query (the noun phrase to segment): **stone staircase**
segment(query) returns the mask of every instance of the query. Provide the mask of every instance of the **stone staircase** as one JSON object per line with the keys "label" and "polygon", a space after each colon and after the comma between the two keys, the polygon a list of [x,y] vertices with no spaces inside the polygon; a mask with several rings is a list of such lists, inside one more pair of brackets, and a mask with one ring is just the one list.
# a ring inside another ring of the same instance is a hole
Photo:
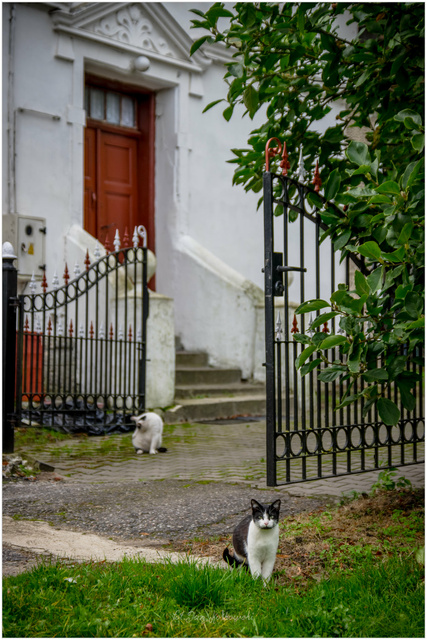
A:
{"label": "stone staircase", "polygon": [[265,384],[242,381],[241,371],[237,368],[217,368],[208,365],[208,357],[207,353],[183,351],[179,350],[176,355],[175,406],[166,411],[163,418],[166,423],[207,421],[247,416],[260,416],[265,415]]}

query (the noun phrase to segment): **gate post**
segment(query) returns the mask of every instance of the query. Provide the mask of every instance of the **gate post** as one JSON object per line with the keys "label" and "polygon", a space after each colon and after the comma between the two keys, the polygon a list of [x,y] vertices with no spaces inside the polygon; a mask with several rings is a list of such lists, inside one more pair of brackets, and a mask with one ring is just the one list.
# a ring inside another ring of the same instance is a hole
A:
{"label": "gate post", "polygon": [[4,453],[14,453],[14,428],[16,423],[15,402],[16,360],[16,321],[17,299],[17,270],[13,263],[16,258],[13,247],[9,242],[5,242],[2,249],[3,269],[3,311],[2,315],[3,329],[3,366],[2,370],[3,378],[2,391],[3,413],[3,437],[2,444]]}
{"label": "gate post", "polygon": [[274,342],[274,282],[273,236],[272,203],[273,204],[272,174],[267,170],[263,177],[264,211],[264,221],[265,257],[264,269],[265,283],[265,311],[266,371],[266,440],[267,486],[276,486],[276,444],[275,440],[276,424],[275,389],[275,365]]}

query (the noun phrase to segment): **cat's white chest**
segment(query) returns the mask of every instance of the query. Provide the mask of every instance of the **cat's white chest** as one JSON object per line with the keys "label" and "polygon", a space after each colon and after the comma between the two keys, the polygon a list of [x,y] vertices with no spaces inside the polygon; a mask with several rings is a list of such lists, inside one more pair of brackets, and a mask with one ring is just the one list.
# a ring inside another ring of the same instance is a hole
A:
{"label": "cat's white chest", "polygon": [[262,563],[270,559],[274,559],[276,555],[279,541],[279,528],[277,525],[269,529],[261,529],[253,522],[251,522],[248,529],[247,548],[248,558],[256,559],[257,561]]}

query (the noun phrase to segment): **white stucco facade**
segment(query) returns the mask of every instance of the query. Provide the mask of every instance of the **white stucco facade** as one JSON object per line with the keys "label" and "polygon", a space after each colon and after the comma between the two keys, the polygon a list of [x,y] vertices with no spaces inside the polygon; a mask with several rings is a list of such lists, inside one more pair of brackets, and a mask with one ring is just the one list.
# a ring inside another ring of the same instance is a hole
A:
{"label": "white stucco facade", "polygon": [[[18,215],[44,219],[47,227],[45,258],[47,280],[51,283],[54,272],[60,273],[65,261],[83,261],[86,249],[70,239],[72,228],[83,227],[84,130],[86,119],[84,104],[85,74],[118,81],[155,92],[155,161],[156,295],[152,296],[149,342],[151,377],[148,386],[149,406],[166,406],[173,400],[174,350],[173,336],[178,336],[185,349],[207,350],[212,364],[239,366],[244,378],[263,377],[262,273],[264,248],[262,210],[257,211],[258,194],[246,194],[242,188],[231,186],[234,167],[226,162],[232,157],[231,148],[245,147],[249,132],[259,124],[236,115],[227,124],[219,107],[202,114],[205,105],[225,95],[224,64],[231,54],[212,45],[189,56],[192,41],[201,34],[190,30],[191,8],[206,8],[206,3],[112,3],[3,3],[3,221],[3,239],[17,244],[18,258],[21,239],[14,230]],[[149,61],[145,71],[137,71],[135,61],[142,55]],[[20,290],[28,292],[28,275],[20,278]]]}

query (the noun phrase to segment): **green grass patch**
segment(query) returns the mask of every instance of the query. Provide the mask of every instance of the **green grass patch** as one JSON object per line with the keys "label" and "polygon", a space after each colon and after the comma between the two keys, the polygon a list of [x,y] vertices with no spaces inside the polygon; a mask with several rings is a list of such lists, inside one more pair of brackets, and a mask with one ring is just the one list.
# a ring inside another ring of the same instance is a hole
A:
{"label": "green grass patch", "polygon": [[369,558],[360,558],[358,571],[340,570],[332,571],[328,578],[299,588],[292,584],[278,586],[272,581],[267,587],[243,571],[228,571],[216,566],[198,565],[190,561],[152,565],[140,561],[128,560],[110,565],[101,563],[66,566],[60,564],[42,565],[27,573],[5,579],[3,590],[3,637],[10,637],[282,637],[424,637],[424,584],[422,566],[413,558],[391,557],[379,563]]}

